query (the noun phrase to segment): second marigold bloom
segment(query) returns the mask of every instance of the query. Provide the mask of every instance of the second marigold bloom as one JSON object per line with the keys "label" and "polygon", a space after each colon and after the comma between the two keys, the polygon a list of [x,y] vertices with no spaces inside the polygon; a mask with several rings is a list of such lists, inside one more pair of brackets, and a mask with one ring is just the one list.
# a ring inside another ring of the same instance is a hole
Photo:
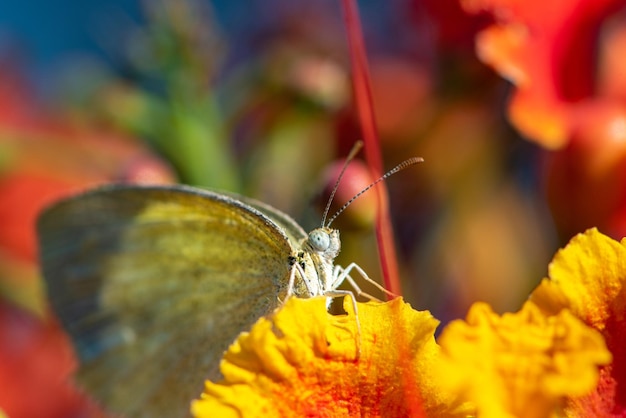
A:
{"label": "second marigold bloom", "polygon": [[626,321],[626,241],[618,242],[604,235],[594,228],[574,237],[566,247],[557,253],[549,267],[549,277],[543,280],[531,295],[531,300],[545,312],[551,314],[567,309],[590,326],[601,332],[613,357],[613,363],[600,369],[600,382],[592,393],[580,399],[568,399],[566,410],[566,417],[623,417],[626,411]]}
{"label": "second marigold bloom", "polygon": [[465,321],[454,321],[447,326],[439,341],[444,351],[444,357],[440,366],[442,381],[451,390],[464,394],[467,399],[476,405],[479,415],[484,418],[519,417],[533,418],[548,417],[559,410],[565,397],[580,396],[592,390],[598,381],[598,366],[610,362],[611,356],[605,346],[601,335],[565,310],[554,316],[547,316],[533,303],[527,302],[519,312],[500,315],[495,314],[487,304],[477,302],[470,310]]}

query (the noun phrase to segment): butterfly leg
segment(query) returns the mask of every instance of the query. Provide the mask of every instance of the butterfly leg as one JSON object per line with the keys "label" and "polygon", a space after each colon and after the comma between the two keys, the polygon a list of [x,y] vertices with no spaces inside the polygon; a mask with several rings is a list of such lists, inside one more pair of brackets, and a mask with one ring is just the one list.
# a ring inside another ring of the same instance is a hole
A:
{"label": "butterfly leg", "polygon": [[290,298],[293,294],[294,285],[295,281],[295,273],[298,266],[298,264],[294,263],[291,268],[290,272],[290,276],[288,284],[287,293],[286,298],[285,296],[285,301]]}
{"label": "butterfly leg", "polygon": [[351,270],[356,270],[364,280],[368,282],[384,293],[393,297],[399,296],[387,290],[382,286],[370,278],[364,270],[356,263],[351,263],[345,269],[340,266],[335,266],[333,285],[333,289],[337,287],[345,280],[351,285],[357,295],[371,300],[380,302],[381,300],[367,293],[362,291],[354,279],[350,275]]}
{"label": "butterfly leg", "polygon": [[361,329],[360,322],[358,316],[358,311],[357,306],[356,299],[352,291],[344,290],[331,290],[324,293],[324,296],[331,298],[338,297],[348,297],[350,298],[355,316],[357,336],[356,341],[356,356],[355,360],[359,360],[361,353]]}
{"label": "butterfly leg", "polygon": [[[285,301],[294,295],[295,280],[296,274],[296,270],[302,278],[306,278],[303,267],[297,262],[291,266],[290,276],[287,289],[287,293],[285,299]],[[304,284],[305,284],[310,295],[316,294],[310,283],[306,280],[303,279]]]}

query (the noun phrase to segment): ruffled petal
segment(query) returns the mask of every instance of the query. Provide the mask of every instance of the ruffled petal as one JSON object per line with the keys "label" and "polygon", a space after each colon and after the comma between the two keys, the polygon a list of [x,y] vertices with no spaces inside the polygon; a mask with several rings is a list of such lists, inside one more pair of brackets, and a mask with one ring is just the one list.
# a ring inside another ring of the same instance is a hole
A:
{"label": "ruffled petal", "polygon": [[577,399],[569,399],[567,408],[568,416],[579,417],[599,416],[606,417],[626,416],[626,290],[623,285],[626,280],[626,241],[618,242],[602,234],[595,228],[574,237],[566,247],[557,253],[549,268],[549,278],[544,279],[531,296],[531,300],[537,304],[545,313],[556,313],[563,309],[568,309],[585,322],[601,332],[613,357],[613,363],[601,369],[600,382],[594,392],[587,396]]}
{"label": "ruffled petal", "polygon": [[454,416],[456,405],[451,401],[453,397],[434,385],[430,376],[433,364],[438,360],[440,352],[432,334],[439,323],[427,312],[418,312],[399,299],[384,303],[358,303],[358,316],[354,317],[351,298],[344,298],[344,308],[349,315],[332,315],[326,312],[326,298],[300,299],[294,298],[287,301],[282,309],[273,316],[259,320],[249,333],[243,333],[227,352],[220,367],[225,379],[218,383],[207,382],[201,398],[192,404],[192,414],[197,417],[222,416],[314,416],[325,417],[378,416],[425,416],[434,411],[441,416]]}
{"label": "ruffled petal", "polygon": [[602,331],[606,326],[606,322],[614,313],[615,303],[621,303],[618,297],[622,292],[624,280],[626,280],[626,246],[600,233],[597,229],[593,228],[574,237],[567,246],[558,252],[549,266],[549,278],[544,279],[531,295],[531,300],[548,312],[555,313],[564,308],[572,310],[575,315],[594,327]]}
{"label": "ruffled petal", "polygon": [[521,417],[532,418],[548,417],[558,412],[566,397],[583,395],[591,391],[598,381],[598,366],[609,362],[611,358],[600,333],[586,325],[565,309],[556,315],[546,315],[531,302],[527,302],[519,312],[500,316],[494,313],[487,304],[477,303],[472,306],[465,321],[454,321],[445,328],[439,340],[445,355],[439,367],[442,381],[450,390],[462,392],[468,400],[476,405],[479,416],[483,418]]}

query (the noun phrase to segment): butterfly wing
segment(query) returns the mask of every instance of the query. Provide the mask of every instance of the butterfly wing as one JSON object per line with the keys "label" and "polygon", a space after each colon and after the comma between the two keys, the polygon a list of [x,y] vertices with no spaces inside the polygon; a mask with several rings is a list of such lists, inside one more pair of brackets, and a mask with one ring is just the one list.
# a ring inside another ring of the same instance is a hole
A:
{"label": "butterfly wing", "polygon": [[283,231],[257,210],[239,201],[220,194],[183,187],[149,187],[115,186],[101,189],[64,201],[45,212],[38,222],[42,266],[52,304],[73,340],[81,361],[79,380],[108,410],[130,416],[188,416],[189,401],[201,393],[204,379],[219,377],[218,364],[222,353],[241,331],[248,329],[259,317],[272,311],[285,293],[290,268],[287,260],[293,249]]}
{"label": "butterfly wing", "polygon": [[309,236],[295,220],[283,212],[269,205],[257,200],[247,197],[238,195],[231,193],[226,193],[230,196],[241,201],[250,206],[258,210],[267,216],[282,229],[292,243],[299,244]]}

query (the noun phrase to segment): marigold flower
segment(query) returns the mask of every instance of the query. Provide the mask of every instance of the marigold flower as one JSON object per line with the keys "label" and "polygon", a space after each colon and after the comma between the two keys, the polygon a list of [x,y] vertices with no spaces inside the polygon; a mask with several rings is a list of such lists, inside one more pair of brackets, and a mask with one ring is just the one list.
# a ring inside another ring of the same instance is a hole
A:
{"label": "marigold flower", "polygon": [[464,320],[452,321],[444,330],[437,345],[432,335],[438,323],[428,312],[414,311],[400,299],[385,303],[358,304],[358,322],[349,297],[343,301],[347,315],[333,316],[326,311],[326,298],[292,299],[271,317],[261,319],[249,333],[244,333],[225,355],[221,368],[225,380],[218,383],[207,382],[201,398],[192,404],[194,416],[262,416],[268,413],[286,416],[394,416],[455,417],[459,416],[502,417],[556,417],[624,416],[624,377],[626,373],[626,338],[625,291],[622,284],[626,277],[626,240],[619,244],[593,229],[578,236],[554,257],[549,269],[550,278],[544,279],[519,312],[497,315],[487,303],[475,303]]}
{"label": "marigold flower", "polygon": [[344,308],[350,315],[334,316],[326,313],[326,298],[300,299],[293,298],[287,301],[284,307],[272,317],[261,319],[249,333],[244,333],[225,355],[221,367],[225,379],[219,383],[207,382],[202,398],[191,405],[195,417],[222,416],[265,416],[269,413],[282,416],[326,416],[339,417],[362,416],[430,416],[463,416],[463,408],[455,403],[450,393],[438,389],[430,375],[433,364],[439,360],[440,352],[432,334],[439,323],[427,312],[414,311],[400,299],[384,303],[358,303],[359,334],[349,297],[344,300]]}
{"label": "marigold flower", "polygon": [[567,308],[588,324],[601,332],[613,357],[613,363],[600,369],[600,382],[594,392],[582,398],[568,400],[567,409],[567,417],[585,417],[596,416],[609,417],[626,415],[626,292],[624,285],[626,278],[626,240],[618,242],[602,234],[595,228],[574,237],[567,246],[556,254],[549,268],[549,278],[544,279],[530,297],[546,313],[555,313]]}
{"label": "marigold flower", "polygon": [[447,326],[439,340],[445,355],[439,367],[443,382],[449,390],[461,392],[476,405],[480,416],[484,418],[519,417],[534,418],[547,417],[556,412],[566,396],[578,396],[592,391],[598,380],[597,365],[609,362],[611,358],[599,333],[586,325],[565,309],[553,317],[546,315],[531,302],[527,302],[519,312],[498,316],[486,303],[477,303],[472,306],[465,321],[454,321]]}

